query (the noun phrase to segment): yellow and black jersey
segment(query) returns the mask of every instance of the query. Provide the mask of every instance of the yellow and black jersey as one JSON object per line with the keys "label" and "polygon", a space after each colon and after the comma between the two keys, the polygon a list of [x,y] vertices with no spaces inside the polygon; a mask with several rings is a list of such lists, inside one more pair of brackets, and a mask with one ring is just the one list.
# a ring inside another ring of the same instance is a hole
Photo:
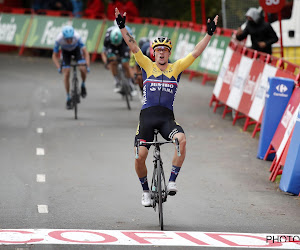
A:
{"label": "yellow and black jersey", "polygon": [[173,63],[169,63],[165,71],[161,71],[158,67],[155,62],[152,61],[139,50],[138,52],[134,54],[136,60],[142,69],[143,85],[143,104],[142,109],[155,106],[162,106],[167,108],[173,111],[173,105],[179,82],[182,72],[190,66],[194,61],[195,59],[190,52],[185,58],[180,59]]}

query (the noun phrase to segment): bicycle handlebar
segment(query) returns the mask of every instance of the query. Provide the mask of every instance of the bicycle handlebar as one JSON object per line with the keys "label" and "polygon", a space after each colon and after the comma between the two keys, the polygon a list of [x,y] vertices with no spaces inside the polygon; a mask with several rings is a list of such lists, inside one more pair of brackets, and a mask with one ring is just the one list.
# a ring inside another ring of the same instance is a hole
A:
{"label": "bicycle handlebar", "polygon": [[136,148],[136,153],[135,158],[138,159],[139,153],[139,147],[143,145],[150,145],[159,146],[164,144],[171,143],[175,144],[175,149],[176,147],[178,157],[182,156],[181,155],[180,151],[180,147],[178,138],[175,138],[175,140],[169,141],[163,141],[159,142],[159,141],[148,142],[140,141],[140,139],[137,139]]}

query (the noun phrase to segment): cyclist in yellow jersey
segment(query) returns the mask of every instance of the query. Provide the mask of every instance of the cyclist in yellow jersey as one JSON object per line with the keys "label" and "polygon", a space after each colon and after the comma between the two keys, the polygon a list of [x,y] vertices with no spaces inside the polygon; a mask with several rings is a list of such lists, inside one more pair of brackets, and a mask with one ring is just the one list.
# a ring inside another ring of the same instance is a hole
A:
{"label": "cyclist in yellow jersey", "polygon": [[[195,60],[201,54],[208,44],[216,28],[218,17],[216,15],[212,22],[209,18],[207,24],[207,33],[203,39],[196,45],[192,52],[185,57],[173,63],[169,63],[168,60],[171,54],[172,44],[169,38],[165,37],[159,37],[153,40],[152,46],[154,50],[155,62],[153,62],[146,56],[142,53],[137,43],[125,27],[126,13],[122,16],[116,7],[115,12],[116,21],[121,31],[123,38],[133,53],[137,62],[142,69],[143,85],[143,105],[140,114],[140,119],[137,130],[135,140],[139,139],[142,141],[153,141],[154,135],[154,129],[157,129],[164,139],[174,140],[175,138],[179,139],[181,156],[178,156],[176,150],[172,162],[172,168],[167,189],[168,195],[175,195],[177,192],[177,187],[175,181],[184,161],[186,153],[186,137],[182,128],[175,120],[173,110],[173,104],[182,72],[190,66]],[[143,188],[142,201],[143,206],[151,206],[151,195],[148,184],[147,177],[146,159],[148,154],[149,147],[144,146],[139,149],[139,157],[135,161],[135,169]]]}

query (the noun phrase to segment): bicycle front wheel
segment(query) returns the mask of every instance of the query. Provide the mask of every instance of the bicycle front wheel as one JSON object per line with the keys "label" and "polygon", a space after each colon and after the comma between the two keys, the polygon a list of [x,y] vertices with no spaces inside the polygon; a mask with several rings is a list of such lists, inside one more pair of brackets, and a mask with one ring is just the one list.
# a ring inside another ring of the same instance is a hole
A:
{"label": "bicycle front wheel", "polygon": [[157,185],[158,199],[158,204],[159,222],[161,230],[165,229],[164,228],[163,221],[163,202],[162,185],[162,168],[161,163],[162,162],[158,161],[157,168],[157,181],[158,181]]}
{"label": "bicycle front wheel", "polygon": [[74,111],[74,118],[77,119],[78,117],[78,104],[79,100],[78,87],[78,80],[75,78],[73,81],[72,95],[72,99]]}

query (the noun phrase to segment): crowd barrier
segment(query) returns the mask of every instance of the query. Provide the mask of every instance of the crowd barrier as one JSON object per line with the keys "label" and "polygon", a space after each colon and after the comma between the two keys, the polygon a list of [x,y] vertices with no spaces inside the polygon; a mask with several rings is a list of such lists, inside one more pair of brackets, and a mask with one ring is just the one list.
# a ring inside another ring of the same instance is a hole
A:
{"label": "crowd barrier", "polygon": [[[37,48],[38,49],[53,49],[55,39],[64,25],[72,25],[78,31],[87,47],[88,52],[92,54],[92,62],[102,52],[104,36],[106,29],[110,26],[114,25],[113,21],[105,19],[91,19],[91,17],[81,18],[75,18],[68,13],[45,10],[39,10],[44,15],[39,15],[35,12],[29,9],[22,9],[10,8],[11,13],[6,13],[0,10],[0,46],[12,46],[20,48],[19,53],[21,56],[25,49]],[[175,20],[171,20],[140,18],[128,18],[127,24],[131,29],[137,42],[142,37],[147,37],[152,40],[155,37],[162,35],[170,37],[174,45],[170,59],[174,61],[190,53],[195,46],[206,34],[206,26],[189,22],[180,22]],[[189,68],[186,72],[190,74],[190,80],[195,76],[200,75],[204,76],[203,84],[211,78],[216,79],[219,73],[226,49],[231,39],[232,30],[217,28],[216,35],[212,37],[211,42],[203,53]]]}
{"label": "crowd barrier", "polygon": [[[255,137],[256,133],[260,131],[265,105],[266,95],[269,90],[269,82],[272,77],[278,77],[292,80],[293,91],[277,128],[268,147],[267,151],[263,159],[267,160],[271,153],[275,155],[270,168],[270,180],[275,181],[276,177],[281,174],[287,156],[290,151],[289,146],[292,139],[295,124],[300,104],[300,90],[299,86],[300,74],[300,66],[288,62],[270,55],[252,50],[244,47],[232,40],[226,50],[223,62],[215,84],[209,106],[215,105],[213,111],[215,112],[220,107],[224,107],[222,117],[224,118],[228,112],[234,113],[233,122],[233,126],[238,119],[245,118],[243,130],[246,131],[249,125],[256,124],[251,137]],[[278,95],[282,94],[286,95],[288,89],[286,85],[279,84],[276,88],[278,92]],[[272,105],[271,112],[275,111],[276,106]]]}

